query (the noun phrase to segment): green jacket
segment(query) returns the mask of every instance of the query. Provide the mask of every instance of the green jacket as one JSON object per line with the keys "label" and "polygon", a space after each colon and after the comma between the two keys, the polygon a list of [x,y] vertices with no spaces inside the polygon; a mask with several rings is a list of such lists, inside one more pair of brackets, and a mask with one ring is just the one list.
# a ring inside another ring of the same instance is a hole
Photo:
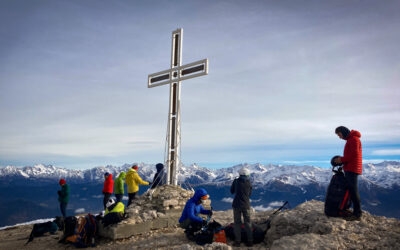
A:
{"label": "green jacket", "polygon": [[58,196],[59,194],[58,200],[59,202],[68,203],[69,201],[69,193],[70,193],[68,184],[64,184],[61,189],[61,191],[58,191]]}
{"label": "green jacket", "polygon": [[125,172],[121,172],[117,178],[115,180],[114,184],[115,190],[115,194],[124,194],[124,181],[126,174]]}

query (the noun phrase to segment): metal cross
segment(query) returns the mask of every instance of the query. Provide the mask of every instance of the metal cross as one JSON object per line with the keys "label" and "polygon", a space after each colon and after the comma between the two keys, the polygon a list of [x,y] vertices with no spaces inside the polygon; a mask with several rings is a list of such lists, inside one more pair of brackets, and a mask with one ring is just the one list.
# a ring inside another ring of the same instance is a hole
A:
{"label": "metal cross", "polygon": [[208,74],[208,58],[184,65],[181,65],[182,53],[182,41],[183,29],[180,28],[172,32],[172,41],[171,64],[170,69],[148,75],[148,88],[156,87],[163,85],[170,84],[170,100],[169,105],[168,128],[167,143],[168,148],[166,164],[167,168],[167,184],[177,185],[177,178],[176,174],[180,160],[180,95],[181,81]]}

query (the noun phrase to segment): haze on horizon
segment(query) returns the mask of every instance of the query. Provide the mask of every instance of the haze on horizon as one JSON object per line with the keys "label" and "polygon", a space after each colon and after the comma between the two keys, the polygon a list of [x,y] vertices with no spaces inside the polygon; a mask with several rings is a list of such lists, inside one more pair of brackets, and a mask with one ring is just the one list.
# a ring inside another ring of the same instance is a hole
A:
{"label": "haze on horizon", "polygon": [[86,1],[4,0],[0,4],[0,165],[31,165],[42,163],[71,168],[89,168],[101,165],[118,165],[135,162],[156,163],[164,160],[169,91],[167,86],[148,89],[146,83],[148,74],[167,69],[170,64],[171,31],[183,27],[183,64],[205,58],[209,58],[209,75],[182,82],[182,160],[185,165],[193,163],[214,168],[227,167],[242,163],[270,163],[326,166],[333,155],[342,154],[344,143],[333,132],[338,125],[361,131],[364,161],[400,160],[400,38],[400,1],[394,1],[210,1]]}

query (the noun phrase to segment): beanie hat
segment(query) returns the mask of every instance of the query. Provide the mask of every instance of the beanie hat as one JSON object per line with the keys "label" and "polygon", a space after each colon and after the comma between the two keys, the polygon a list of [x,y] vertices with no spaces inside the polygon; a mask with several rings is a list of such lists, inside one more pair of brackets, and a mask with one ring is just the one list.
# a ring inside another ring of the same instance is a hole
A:
{"label": "beanie hat", "polygon": [[247,168],[243,168],[239,170],[239,175],[243,175],[248,176],[250,175],[250,172]]}
{"label": "beanie hat", "polygon": [[336,133],[340,132],[342,135],[344,139],[346,139],[350,133],[350,130],[346,127],[344,126],[340,126],[335,129],[335,133]]}
{"label": "beanie hat", "polygon": [[66,182],[65,179],[60,179],[59,181],[59,185],[63,185],[67,183]]}
{"label": "beanie hat", "polygon": [[134,165],[133,164],[132,169],[137,170],[138,170],[138,166],[136,165]]}
{"label": "beanie hat", "polygon": [[104,175],[104,177],[108,177],[109,175],[109,173],[107,171]]}

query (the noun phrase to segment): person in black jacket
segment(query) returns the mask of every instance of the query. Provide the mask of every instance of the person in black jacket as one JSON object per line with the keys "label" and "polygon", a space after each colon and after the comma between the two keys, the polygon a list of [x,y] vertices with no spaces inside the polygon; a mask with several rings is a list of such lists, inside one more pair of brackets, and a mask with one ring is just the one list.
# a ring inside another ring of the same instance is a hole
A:
{"label": "person in black jacket", "polygon": [[164,170],[164,165],[161,163],[157,163],[156,166],[157,171],[155,175],[154,176],[153,181],[151,185],[151,189],[153,189],[157,187],[165,184],[165,178],[166,176],[163,170]]}
{"label": "person in black jacket", "polygon": [[235,241],[234,246],[240,246],[241,238],[241,223],[242,225],[241,217],[243,214],[244,224],[248,240],[247,242],[247,246],[253,246],[253,238],[251,225],[250,214],[250,198],[252,190],[252,186],[249,177],[250,174],[248,169],[242,168],[239,172],[239,178],[235,179],[232,184],[230,190],[232,194],[235,194],[235,196],[232,204],[234,217],[234,227]]}

